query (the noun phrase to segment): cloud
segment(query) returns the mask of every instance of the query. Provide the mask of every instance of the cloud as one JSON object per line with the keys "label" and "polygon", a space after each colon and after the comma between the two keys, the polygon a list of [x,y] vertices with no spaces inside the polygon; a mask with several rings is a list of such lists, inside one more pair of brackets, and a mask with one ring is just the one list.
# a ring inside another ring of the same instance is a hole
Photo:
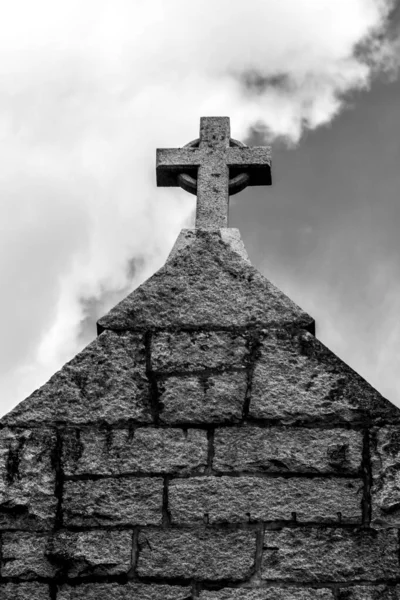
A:
{"label": "cloud", "polygon": [[154,169],[155,147],[180,146],[198,136],[199,115],[230,115],[233,138],[244,139],[251,128],[258,128],[270,139],[281,136],[296,144],[305,128],[315,128],[331,121],[344,105],[348,92],[368,86],[372,73],[395,68],[397,36],[388,30],[393,3],[380,0],[248,0],[206,0],[194,3],[181,0],[37,0],[15,0],[4,8],[0,25],[0,103],[1,162],[0,183],[2,226],[0,272],[2,283],[3,347],[0,353],[0,410],[4,412],[45,380],[89,340],[88,324],[158,268],[163,262],[181,227],[191,222],[195,200],[179,190],[156,190]]}

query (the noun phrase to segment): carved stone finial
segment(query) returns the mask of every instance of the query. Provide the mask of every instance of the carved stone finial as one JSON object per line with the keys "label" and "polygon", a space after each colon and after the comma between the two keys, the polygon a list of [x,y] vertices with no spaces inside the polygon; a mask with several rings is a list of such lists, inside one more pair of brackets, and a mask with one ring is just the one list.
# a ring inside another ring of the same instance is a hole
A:
{"label": "carved stone finial", "polygon": [[250,147],[230,138],[230,122],[228,117],[202,117],[200,121],[200,138],[191,142],[182,148],[174,149],[157,149],[157,158],[156,169],[158,186],[180,186],[190,193],[197,194],[196,228],[209,229],[224,228],[228,226],[228,207],[229,195],[233,195],[249,185],[271,185],[271,147]]}

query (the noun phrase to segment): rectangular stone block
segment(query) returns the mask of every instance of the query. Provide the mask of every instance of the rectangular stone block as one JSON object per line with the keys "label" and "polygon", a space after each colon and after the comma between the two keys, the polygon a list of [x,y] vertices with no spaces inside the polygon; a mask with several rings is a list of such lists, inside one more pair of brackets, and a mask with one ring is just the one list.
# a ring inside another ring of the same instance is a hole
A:
{"label": "rectangular stone block", "polygon": [[266,478],[246,476],[236,477],[221,477],[200,477],[172,480],[169,485],[169,508],[173,524],[185,525],[206,522],[213,524],[281,520],[292,520],[295,512],[297,521],[334,522],[339,523],[339,512],[342,523],[361,523],[362,516],[361,503],[363,488],[361,480],[331,478]]}
{"label": "rectangular stone block", "polygon": [[30,582],[28,583],[23,583],[13,584],[15,583],[0,584],[0,596],[1,600],[50,600],[49,586],[41,583]]}
{"label": "rectangular stone block", "polygon": [[57,567],[57,571],[71,578],[98,575],[118,575],[127,573],[131,566],[132,544],[133,535],[132,531],[104,530],[93,530],[78,532],[60,531],[56,533],[49,539],[46,551],[47,558]]}
{"label": "rectangular stone block", "polygon": [[57,600],[188,600],[191,596],[191,588],[183,586],[174,586],[159,584],[141,584],[131,583],[123,584],[92,583],[73,586],[65,585],[61,586],[57,595]]}
{"label": "rectangular stone block", "polygon": [[400,527],[400,426],[387,426],[371,432],[371,441],[370,445],[371,451],[372,480],[371,493],[372,515],[372,524],[374,528]]}
{"label": "rectangular stone block", "polygon": [[59,531],[52,534],[34,534],[22,532],[3,533],[1,573],[2,577],[11,577],[29,580],[44,577],[53,577],[60,574],[70,577],[97,575],[116,575],[125,573],[130,569],[132,548],[132,531],[93,530],[80,532]]}
{"label": "rectangular stone block", "polygon": [[215,432],[215,454],[212,468],[219,472],[245,471],[252,472],[262,471],[281,472],[321,473],[356,474],[360,472],[363,442],[361,432],[342,429],[310,429],[306,428],[256,427],[249,426],[238,428],[218,428]]}
{"label": "rectangular stone block", "polygon": [[101,421],[112,424],[129,420],[139,423],[152,423],[151,406],[151,389],[146,373],[146,359],[143,335],[130,332],[121,332],[105,331],[71,360],[45,384],[3,418],[7,424],[14,425],[53,423],[82,424],[95,424]]}
{"label": "rectangular stone block", "polygon": [[98,428],[87,430],[72,430],[66,434],[65,439],[63,458],[64,471],[67,476],[74,475],[88,475],[95,474],[110,475],[135,473],[154,474],[178,473],[183,474],[204,472],[207,462],[208,441],[206,431],[202,430],[190,429],[185,432],[181,429],[141,428],[132,431],[128,429],[108,430],[102,430]]}
{"label": "rectangular stone block", "polygon": [[338,591],[338,600],[400,600],[400,586],[396,585],[392,586],[376,585],[378,586],[358,586],[343,588]]}
{"label": "rectangular stone block", "polygon": [[354,531],[350,530],[325,528],[321,529],[297,528],[278,531],[266,531],[265,536],[262,563],[262,578],[270,580],[293,581],[306,583],[360,581],[375,581],[400,577],[400,568],[398,558],[398,540],[397,531],[389,530],[382,532],[363,530]]}
{"label": "rectangular stone block", "polygon": [[236,589],[228,588],[217,591],[204,591],[200,593],[200,600],[334,600],[334,596],[332,590],[328,589],[318,589],[296,588],[290,587],[286,588],[268,587],[269,588],[247,589]]}
{"label": "rectangular stone block", "polygon": [[198,370],[218,368],[245,368],[249,353],[248,343],[245,336],[225,331],[193,331],[191,332],[158,332],[153,335],[151,350],[151,359],[153,371],[163,373],[170,373],[178,371],[188,372]]}
{"label": "rectangular stone block", "polygon": [[137,572],[140,577],[180,578],[185,579],[202,579],[208,581],[228,578],[237,581],[248,578],[254,569],[256,542],[255,532],[251,531],[201,530],[146,530],[139,533],[139,555],[137,567]]}
{"label": "rectangular stone block", "polygon": [[370,385],[344,363],[310,333],[303,331],[296,334],[283,330],[277,331],[265,332],[261,339],[260,354],[253,373],[252,394],[249,413],[251,417],[259,419],[280,419],[291,423],[295,420],[310,421],[324,419],[328,422],[334,420],[348,422],[367,416],[375,417],[382,416],[391,417],[395,411],[393,406],[386,400]]}
{"label": "rectangular stone block", "polygon": [[54,456],[56,444],[56,437],[55,432],[49,429],[14,430],[5,428],[0,431],[0,529],[12,529],[25,528],[40,530],[53,528],[56,514],[57,502],[55,495],[55,471],[52,462]]}
{"label": "rectangular stone block", "polygon": [[63,504],[64,526],[72,526],[131,525],[160,525],[162,521],[163,483],[162,478],[148,478],[128,478],[75,481],[67,481],[64,487]]}
{"label": "rectangular stone block", "polygon": [[11,533],[7,532],[2,534],[1,577],[7,577],[18,578],[28,580],[40,578],[53,577],[57,571],[56,567],[49,561],[46,552],[49,538],[49,534],[18,532]]}
{"label": "rectangular stone block", "polygon": [[169,424],[203,424],[233,422],[237,422],[242,418],[247,386],[247,373],[243,372],[230,372],[204,377],[193,376],[185,377],[170,377],[159,383],[160,399],[160,404],[162,408],[160,412],[160,421]]}

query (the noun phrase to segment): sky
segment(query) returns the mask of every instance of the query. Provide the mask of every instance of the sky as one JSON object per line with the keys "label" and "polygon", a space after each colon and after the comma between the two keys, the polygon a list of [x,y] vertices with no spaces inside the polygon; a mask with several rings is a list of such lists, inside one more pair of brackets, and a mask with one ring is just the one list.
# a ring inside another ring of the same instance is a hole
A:
{"label": "sky", "polygon": [[399,322],[400,288],[399,196],[400,188],[400,8],[395,0],[205,0],[197,4],[182,0],[15,0],[2,8],[0,27],[0,273],[3,322],[0,349],[0,414],[5,414],[96,337],[95,321],[163,264],[181,228],[193,226],[195,198],[181,190],[155,188],[155,148],[179,147],[198,136],[199,116],[230,116],[233,137],[249,144],[273,145],[272,187],[247,189],[230,200],[230,226],[239,228],[253,264],[317,320],[317,337],[393,402],[400,406],[400,326]]}

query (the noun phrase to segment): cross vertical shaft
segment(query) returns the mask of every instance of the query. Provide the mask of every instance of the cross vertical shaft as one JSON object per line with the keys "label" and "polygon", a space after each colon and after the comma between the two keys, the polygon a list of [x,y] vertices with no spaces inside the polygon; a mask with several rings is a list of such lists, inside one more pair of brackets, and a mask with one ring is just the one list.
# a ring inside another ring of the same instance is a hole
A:
{"label": "cross vertical shaft", "polygon": [[158,186],[180,186],[189,192],[197,195],[196,220],[195,227],[201,229],[216,229],[228,227],[228,212],[229,196],[239,192],[247,186],[271,185],[271,151],[269,147],[254,147],[250,148],[239,142],[230,138],[230,122],[228,117],[202,117],[200,123],[200,138],[191,142],[182,148],[167,148],[157,149],[156,169]]}
{"label": "cross vertical shaft", "polygon": [[200,140],[199,147],[205,154],[208,160],[204,161],[199,167],[198,171],[197,184],[196,228],[209,228],[209,224],[212,223],[213,228],[222,228],[228,226],[229,180],[229,168],[226,162],[226,152],[229,147],[230,135],[230,123],[228,117],[202,117],[200,121]]}

